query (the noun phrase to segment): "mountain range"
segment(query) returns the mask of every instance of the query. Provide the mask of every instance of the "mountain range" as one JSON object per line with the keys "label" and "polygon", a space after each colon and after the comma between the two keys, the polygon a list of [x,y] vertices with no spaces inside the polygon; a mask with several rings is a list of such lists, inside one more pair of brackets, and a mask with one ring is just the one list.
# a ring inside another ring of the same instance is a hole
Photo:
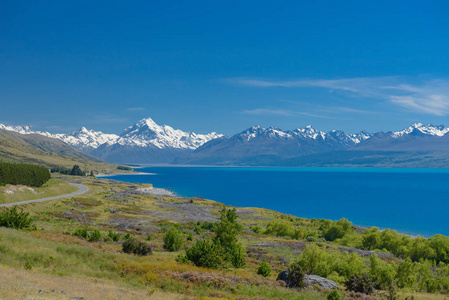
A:
{"label": "mountain range", "polygon": [[160,126],[150,118],[146,118],[127,128],[120,135],[103,133],[99,131],[89,130],[84,127],[70,134],[52,134],[48,132],[35,131],[29,126],[14,126],[0,124],[0,129],[11,131],[26,135],[36,134],[60,140],[76,148],[108,162],[127,164],[173,164],[281,166],[402,166],[441,167],[446,165],[446,156],[449,162],[449,128],[442,125],[427,125],[416,123],[401,131],[378,132],[373,134],[364,131],[354,134],[348,134],[338,130],[323,132],[315,129],[311,126],[285,131],[275,127],[265,128],[254,126],[230,137],[218,133],[198,134],[175,129],[167,125]]}

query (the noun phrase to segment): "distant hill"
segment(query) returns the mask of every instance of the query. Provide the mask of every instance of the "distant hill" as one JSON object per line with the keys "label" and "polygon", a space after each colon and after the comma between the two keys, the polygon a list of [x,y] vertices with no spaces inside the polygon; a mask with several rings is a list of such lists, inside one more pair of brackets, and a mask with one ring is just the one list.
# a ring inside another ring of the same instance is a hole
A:
{"label": "distant hill", "polygon": [[78,150],[70,146],[59,140],[36,134],[21,134],[4,130],[0,130],[0,160],[8,162],[23,163],[28,163],[51,167],[57,166],[72,167],[76,164],[80,165],[82,169],[102,171],[109,170],[114,170],[115,166],[102,161],[91,155]]}

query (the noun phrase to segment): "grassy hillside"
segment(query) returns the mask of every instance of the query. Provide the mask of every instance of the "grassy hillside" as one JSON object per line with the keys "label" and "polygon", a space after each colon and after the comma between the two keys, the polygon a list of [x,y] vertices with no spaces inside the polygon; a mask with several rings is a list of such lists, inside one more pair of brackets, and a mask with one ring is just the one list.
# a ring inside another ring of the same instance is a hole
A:
{"label": "grassy hillside", "polygon": [[[24,231],[0,228],[0,274],[2,290],[11,299],[24,295],[38,299],[68,299],[75,297],[94,299],[117,299],[121,298],[207,299],[227,298],[236,299],[326,299],[328,291],[311,288],[299,290],[285,288],[276,278],[278,273],[286,269],[286,265],[317,246],[320,263],[339,264],[328,276],[339,284],[341,292],[346,295],[346,299],[363,299],[344,290],[344,274],[350,274],[355,268],[378,272],[385,278],[405,260],[385,250],[380,252],[379,246],[373,246],[372,250],[360,250],[366,237],[375,236],[376,232],[353,227],[347,234],[332,241],[322,238],[333,232],[329,229],[340,224],[300,218],[260,208],[237,208],[238,221],[244,228],[238,238],[247,252],[246,267],[215,270],[176,261],[176,257],[184,251],[184,247],[175,252],[165,251],[163,237],[170,226],[180,230],[183,246],[190,247],[199,239],[212,237],[214,233],[208,224],[219,220],[219,211],[225,206],[221,203],[200,198],[181,198],[148,194],[141,189],[150,186],[84,177],[76,179],[89,187],[90,191],[78,197],[24,205],[23,208],[35,218],[36,230]],[[422,293],[426,288],[422,278],[412,279],[409,288],[399,290],[398,300],[413,295],[417,299],[445,299],[448,294]],[[122,245],[125,234],[131,234],[138,240],[151,245],[154,254],[148,256],[139,256],[122,253]],[[85,229],[91,233],[98,229],[102,236],[98,242],[72,235],[79,229]],[[267,261],[272,270],[271,275],[265,278],[257,274],[256,270],[262,260]],[[376,253],[378,267],[375,271],[369,269],[370,257]],[[431,265],[428,270],[445,276],[445,269]],[[388,291],[379,290],[369,299],[382,299]],[[120,240],[114,242],[108,236],[110,230],[121,235]],[[61,176],[59,180],[73,180],[75,177]],[[320,234],[327,223],[328,229],[325,235]],[[30,285],[20,284],[21,280],[26,280]],[[8,282],[4,290],[2,280]],[[431,287],[435,280],[426,283]],[[390,234],[390,241],[397,237]],[[415,264],[427,270],[425,265]]]}
{"label": "grassy hillside", "polygon": [[48,167],[62,166],[70,168],[77,164],[84,170],[96,170],[99,172],[115,172],[117,166],[103,162],[97,158],[79,151],[68,145],[58,140],[38,135],[24,135],[2,130],[0,130],[0,160],[8,162],[36,164]]}
{"label": "grassy hillside", "polygon": [[0,204],[8,203],[12,203],[49,197],[67,194],[77,191],[77,188],[69,184],[67,181],[59,179],[51,179],[41,187],[30,187],[22,185],[12,185],[0,186]]}

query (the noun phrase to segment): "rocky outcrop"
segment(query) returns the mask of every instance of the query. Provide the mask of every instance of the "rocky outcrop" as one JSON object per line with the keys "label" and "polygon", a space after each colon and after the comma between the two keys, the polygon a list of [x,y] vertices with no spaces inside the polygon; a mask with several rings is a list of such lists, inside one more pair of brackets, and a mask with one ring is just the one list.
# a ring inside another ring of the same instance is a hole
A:
{"label": "rocky outcrop", "polygon": [[[317,286],[323,289],[338,289],[338,285],[333,281],[316,275],[307,275],[307,273],[304,277],[303,287],[313,286]],[[283,270],[285,271],[280,272],[277,278],[277,281],[284,281],[288,287],[289,284],[288,271],[289,270]]]}

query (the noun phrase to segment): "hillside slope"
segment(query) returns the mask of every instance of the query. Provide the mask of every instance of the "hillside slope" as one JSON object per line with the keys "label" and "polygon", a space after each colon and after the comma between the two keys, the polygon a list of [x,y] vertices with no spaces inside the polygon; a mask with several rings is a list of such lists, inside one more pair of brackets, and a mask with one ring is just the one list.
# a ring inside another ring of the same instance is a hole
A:
{"label": "hillside slope", "polygon": [[83,170],[111,171],[117,168],[114,165],[103,162],[97,158],[76,149],[58,140],[39,135],[24,135],[4,130],[0,130],[0,160],[18,163],[27,163],[40,165],[48,167],[61,166],[69,168],[76,164],[80,165]]}

